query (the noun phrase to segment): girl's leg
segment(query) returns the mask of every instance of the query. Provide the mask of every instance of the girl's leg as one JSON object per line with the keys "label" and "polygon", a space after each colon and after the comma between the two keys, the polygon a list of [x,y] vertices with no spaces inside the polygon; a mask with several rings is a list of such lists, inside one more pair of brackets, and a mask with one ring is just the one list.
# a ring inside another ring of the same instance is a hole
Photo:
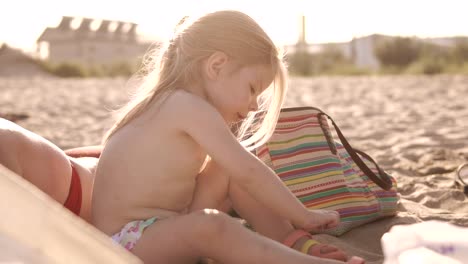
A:
{"label": "girl's leg", "polygon": [[[277,216],[264,206],[255,200],[246,192],[234,183],[229,184],[229,194],[234,208],[254,229],[256,231],[263,235],[280,242],[283,242],[295,229],[290,222]],[[309,248],[308,254],[323,258],[329,258],[344,261],[348,258],[345,253],[334,246],[321,244],[316,244]],[[293,248],[300,251],[302,247],[311,237],[303,236],[305,237],[300,238],[293,244]]]}
{"label": "girl's leg", "polygon": [[196,210],[207,208],[223,209],[225,212],[229,210],[225,205],[227,200],[234,206],[237,212],[253,226],[256,231],[264,235],[277,241],[281,241],[294,229],[290,222],[279,218],[268,209],[256,202],[248,193],[244,191],[234,183],[230,183],[228,175],[214,162],[210,162],[202,173],[198,176],[196,188],[191,209]]}
{"label": "girl's leg", "polygon": [[195,263],[203,257],[207,257],[217,262],[228,264],[251,263],[341,263],[331,260],[321,259],[303,254],[284,246],[279,243],[250,231],[230,216],[216,210],[205,209],[200,211],[193,212],[187,215],[173,217],[157,221],[146,229],[134,248],[132,252],[146,263]]}
{"label": "girl's leg", "polygon": [[[207,208],[216,208],[226,212],[228,209],[225,205],[225,201],[229,201],[234,207],[237,212],[253,227],[255,231],[263,235],[276,241],[283,242],[287,236],[293,232],[294,228],[290,222],[277,216],[267,208],[256,201],[247,193],[234,183],[230,183],[228,175],[218,166],[212,161],[202,173],[197,180],[197,186],[192,207],[193,210]],[[343,260],[347,258],[344,252],[333,246],[320,244],[312,247],[309,254],[322,257]],[[304,237],[298,240],[294,245],[293,249],[301,250],[302,246],[310,238]],[[225,199],[229,196],[229,200]]]}
{"label": "girl's leg", "polygon": [[68,195],[69,188],[71,177],[71,167],[70,162],[65,154],[55,145],[44,138],[13,123],[4,119],[0,119],[0,163],[17,174],[21,176],[46,193],[54,199],[61,203],[65,201]]}
{"label": "girl's leg", "polygon": [[230,183],[229,193],[232,205],[236,212],[240,215],[258,232],[277,241],[283,241],[289,233],[293,231],[294,229],[293,225],[288,221],[279,217],[254,199],[246,192],[240,188],[236,183]]}
{"label": "girl's leg", "polygon": [[189,211],[194,211],[206,208],[214,208],[224,212],[230,211],[230,203],[228,199],[229,183],[229,178],[227,174],[223,173],[219,166],[214,162],[210,161],[206,166],[204,170],[198,175],[196,187],[192,202]]}

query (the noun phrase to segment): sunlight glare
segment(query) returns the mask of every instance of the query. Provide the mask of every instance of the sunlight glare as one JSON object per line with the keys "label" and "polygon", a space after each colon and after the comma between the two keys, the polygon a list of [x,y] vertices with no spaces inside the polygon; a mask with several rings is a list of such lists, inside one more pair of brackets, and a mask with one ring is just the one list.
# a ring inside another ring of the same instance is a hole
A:
{"label": "sunlight glare", "polygon": [[374,0],[357,0],[353,1],[333,0],[321,1],[299,0],[277,1],[260,1],[240,0],[236,1],[220,0],[207,0],[193,1],[187,0],[153,1],[154,6],[149,7],[148,2],[143,0],[123,1],[102,0],[98,1],[84,0],[77,2],[46,0],[39,1],[15,0],[0,10],[0,43],[5,42],[18,47],[29,49],[34,46],[37,39],[46,27],[56,27],[63,16],[69,16],[124,21],[138,24],[138,32],[147,35],[149,39],[155,40],[170,37],[174,27],[183,16],[223,9],[233,9],[245,12],[256,20],[277,44],[294,44],[298,40],[300,29],[300,18],[303,13],[306,17],[306,38],[309,43],[342,42],[350,41],[354,37],[361,37],[377,33],[397,36],[442,37],[468,35],[465,26],[468,22],[468,17],[464,13],[468,4],[465,0],[396,0],[392,1]]}

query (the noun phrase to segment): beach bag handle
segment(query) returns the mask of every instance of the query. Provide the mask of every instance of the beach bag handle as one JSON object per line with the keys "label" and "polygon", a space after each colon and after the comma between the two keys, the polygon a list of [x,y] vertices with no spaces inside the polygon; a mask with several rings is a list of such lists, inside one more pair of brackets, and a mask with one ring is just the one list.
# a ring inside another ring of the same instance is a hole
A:
{"label": "beach bag handle", "polygon": [[[346,139],[339,128],[331,117],[322,111],[318,115],[322,115],[326,117],[330,120],[333,125],[342,144],[353,160],[360,169],[374,182],[380,187],[385,190],[390,190],[393,184],[390,178],[386,172],[384,172],[370,156],[360,150],[354,149],[352,147]],[[358,153],[373,163],[374,163],[381,177],[377,176],[364,162],[358,154]],[[319,116],[319,121],[321,119]]]}

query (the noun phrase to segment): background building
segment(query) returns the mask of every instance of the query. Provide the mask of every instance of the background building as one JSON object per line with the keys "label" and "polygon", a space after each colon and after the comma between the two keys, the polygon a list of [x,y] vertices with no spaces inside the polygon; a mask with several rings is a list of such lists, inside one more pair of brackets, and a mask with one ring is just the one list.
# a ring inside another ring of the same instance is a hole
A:
{"label": "background building", "polygon": [[[335,50],[339,52],[355,66],[361,68],[376,70],[380,69],[380,63],[374,52],[375,48],[382,43],[393,40],[397,37],[379,34],[374,34],[366,36],[355,38],[348,42],[324,43],[306,43],[306,20],[305,16],[301,16],[300,33],[296,44],[287,46],[285,48],[288,54],[293,54],[296,52],[306,52],[310,54],[315,54],[323,52],[327,50]],[[429,38],[420,38],[414,37],[414,39],[424,43],[432,44],[444,48],[454,47],[456,44],[458,39],[462,38],[468,41],[468,37],[451,37]]]}
{"label": "background building", "polygon": [[47,27],[37,40],[38,53],[40,58],[55,64],[67,62],[80,64],[88,66],[95,65],[101,65],[117,63],[138,63],[149,47],[151,43],[146,41],[142,41],[137,34],[137,24],[133,23],[120,21],[102,20],[87,18],[79,18],[63,16],[59,25],[55,28]]}

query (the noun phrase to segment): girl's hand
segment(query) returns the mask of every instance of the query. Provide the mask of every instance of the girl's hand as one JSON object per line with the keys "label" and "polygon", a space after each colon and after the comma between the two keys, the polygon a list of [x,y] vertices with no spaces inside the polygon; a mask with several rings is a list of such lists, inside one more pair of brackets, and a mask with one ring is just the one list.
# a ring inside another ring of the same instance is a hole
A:
{"label": "girl's hand", "polygon": [[312,210],[308,211],[307,216],[305,220],[301,225],[296,227],[304,229],[310,232],[320,233],[321,231],[338,226],[340,222],[340,217],[338,212],[329,210],[323,210],[317,209],[319,210]]}

